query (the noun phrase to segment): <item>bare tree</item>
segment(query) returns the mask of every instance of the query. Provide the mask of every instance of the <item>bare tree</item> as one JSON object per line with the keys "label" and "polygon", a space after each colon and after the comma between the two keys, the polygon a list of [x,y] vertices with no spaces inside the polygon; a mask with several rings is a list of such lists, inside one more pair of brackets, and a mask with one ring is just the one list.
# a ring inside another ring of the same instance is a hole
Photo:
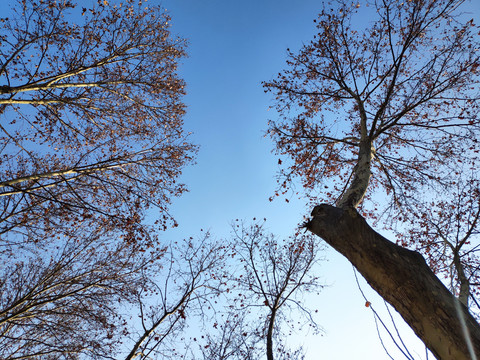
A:
{"label": "bare tree", "polygon": [[104,240],[99,244],[102,233],[92,233],[87,239],[81,231],[81,241],[76,241],[72,235],[66,242],[59,242],[52,254],[44,252],[25,254],[28,258],[9,264],[1,269],[2,278],[0,296],[1,309],[0,314],[0,357],[4,359],[42,358],[47,357],[69,359],[81,352],[92,358],[110,358],[119,339],[128,329],[119,313],[119,303],[130,303],[138,288],[149,287],[153,270],[151,260],[163,255],[164,249],[156,249],[147,255],[140,251],[141,247],[132,247],[114,238],[108,242]]}
{"label": "bare tree", "polygon": [[[173,356],[180,345],[177,337],[188,318],[196,322],[202,321],[203,308],[212,305],[224,285],[224,266],[227,249],[211,240],[207,233],[201,241],[189,240],[144,252],[139,248],[132,252],[132,248],[121,242],[117,245],[102,243],[103,249],[95,249],[98,244],[94,234],[88,241],[67,243],[60,253],[47,261],[39,257],[31,259],[29,263],[15,264],[3,272],[8,275],[1,284],[0,341],[2,359],[42,358],[48,356],[61,359],[76,358],[80,353],[89,358],[114,359],[127,350],[126,359],[146,359],[155,356]],[[138,312],[140,325],[136,326],[131,314]]]}
{"label": "bare tree", "polygon": [[285,345],[284,337],[286,324],[293,329],[297,326],[307,325],[314,331],[320,330],[312,316],[312,311],[304,304],[302,295],[308,292],[318,291],[320,288],[319,279],[312,274],[312,269],[318,260],[318,245],[312,237],[298,235],[282,242],[272,234],[266,234],[262,225],[257,224],[247,227],[238,222],[234,227],[233,250],[240,261],[234,262],[232,272],[233,278],[226,289],[229,294],[229,310],[220,324],[220,334],[216,337],[209,336],[203,349],[203,354],[212,359],[259,359],[266,355],[267,359],[302,359],[301,349],[292,352]]}
{"label": "bare tree", "polygon": [[[477,89],[479,65],[477,26],[459,11],[464,1],[450,0],[395,1],[381,0],[351,4],[347,0],[327,5],[317,19],[318,35],[297,54],[289,53],[289,68],[272,81],[265,84],[266,89],[275,93],[278,109],[284,120],[271,123],[270,132],[277,145],[278,152],[291,158],[281,174],[279,191],[286,191],[296,176],[300,177],[313,202],[326,201],[335,202],[336,207],[325,204],[315,207],[312,213],[313,219],[304,225],[324,239],[353,263],[377,292],[395,307],[434,354],[441,359],[468,359],[480,354],[480,327],[467,311],[434,275],[420,255],[392,244],[371,229],[357,212],[357,208],[370,217],[379,218],[379,211],[374,196],[379,195],[388,200],[389,216],[399,217],[421,205],[419,191],[444,191],[462,169],[458,164],[467,159],[478,168],[479,100]],[[354,26],[355,15],[374,20],[364,25]]]}
{"label": "bare tree", "polygon": [[138,292],[136,308],[140,311],[141,328],[136,333],[130,353],[124,358],[128,360],[150,359],[157,356],[179,358],[180,338],[176,336],[188,320],[193,318],[198,327],[206,308],[213,306],[225,286],[224,281],[226,254],[231,250],[220,244],[213,242],[208,232],[201,241],[188,240],[178,244],[172,244],[164,261],[160,267],[156,282],[153,286]]}
{"label": "bare tree", "polygon": [[[131,322],[119,310],[137,305],[140,298],[157,286],[155,280],[168,249],[160,243],[158,231],[176,223],[167,212],[170,201],[186,189],[177,181],[183,167],[192,160],[196,150],[187,140],[182,128],[184,83],[176,73],[178,61],[185,56],[185,42],[169,34],[169,16],[159,6],[148,7],[130,0],[117,5],[102,1],[90,8],[77,7],[72,1],[25,0],[14,5],[10,16],[0,19],[0,115],[2,119],[0,126],[0,278],[0,357],[7,359],[36,358],[110,358],[120,351],[119,345],[131,332]],[[155,225],[145,221],[146,210],[156,208]],[[183,305],[198,291],[196,286],[176,302]],[[165,311],[178,311],[165,304]],[[197,285],[196,279],[184,284]],[[190,275],[204,271],[192,269]]]}

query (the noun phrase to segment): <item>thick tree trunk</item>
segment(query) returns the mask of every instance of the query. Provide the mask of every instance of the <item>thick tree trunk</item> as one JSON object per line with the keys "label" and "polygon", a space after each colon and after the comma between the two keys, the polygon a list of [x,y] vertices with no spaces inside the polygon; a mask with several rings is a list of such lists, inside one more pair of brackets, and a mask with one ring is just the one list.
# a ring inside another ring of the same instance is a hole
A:
{"label": "thick tree trunk", "polygon": [[443,360],[463,360],[480,358],[480,326],[469,313],[466,307],[457,300],[431,271],[420,254],[398,246],[375,232],[353,208],[343,209],[323,204],[314,208],[311,219],[305,227],[322,238],[351,262],[378,293],[395,308],[437,358]]}

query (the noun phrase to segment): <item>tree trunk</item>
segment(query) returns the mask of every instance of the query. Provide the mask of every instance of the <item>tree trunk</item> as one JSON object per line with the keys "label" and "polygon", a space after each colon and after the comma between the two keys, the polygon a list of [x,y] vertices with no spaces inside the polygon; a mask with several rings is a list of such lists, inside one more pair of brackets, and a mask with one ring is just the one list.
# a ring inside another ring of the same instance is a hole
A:
{"label": "tree trunk", "polygon": [[325,204],[313,208],[312,218],[306,225],[307,229],[319,236],[348,259],[358,270],[375,290],[396,309],[417,335],[439,360],[464,360],[480,358],[480,326],[469,313],[466,307],[455,298],[428,267],[424,259],[419,253],[405,249],[393,243],[374,231],[360,215],[353,208],[343,209]]}
{"label": "tree trunk", "polygon": [[274,360],[273,351],[273,335],[275,320],[277,309],[275,306],[278,305],[275,302],[275,305],[271,310],[271,314],[270,314],[268,330],[267,335],[267,352],[266,350],[267,356],[267,360]]}
{"label": "tree trunk", "polygon": [[360,141],[358,159],[353,172],[353,178],[346,191],[337,202],[337,206],[341,208],[350,207],[357,207],[362,200],[367,191],[371,175],[371,162],[373,153],[372,152],[372,142],[368,139]]}

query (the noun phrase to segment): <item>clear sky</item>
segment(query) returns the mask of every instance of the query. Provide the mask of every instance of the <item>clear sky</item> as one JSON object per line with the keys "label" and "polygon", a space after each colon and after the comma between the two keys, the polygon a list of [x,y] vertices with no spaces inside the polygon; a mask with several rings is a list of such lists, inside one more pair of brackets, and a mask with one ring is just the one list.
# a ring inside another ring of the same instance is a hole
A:
{"label": "clear sky", "polygon": [[[188,57],[179,71],[186,81],[188,94],[186,100],[188,110],[185,120],[186,129],[193,132],[192,140],[201,146],[196,166],[186,169],[183,179],[191,191],[175,201],[171,212],[179,223],[178,228],[164,235],[173,238],[198,234],[200,228],[209,229],[218,237],[228,236],[230,222],[235,219],[267,218],[267,228],[282,237],[293,233],[302,216],[311,212],[301,200],[293,199],[287,204],[282,198],[269,202],[268,198],[274,193],[278,159],[271,153],[274,144],[263,136],[269,119],[275,119],[276,112],[267,110],[272,103],[270,95],[262,92],[261,81],[271,79],[285,67],[286,49],[295,50],[311,40],[315,32],[313,20],[322,7],[322,0],[239,0],[149,0],[150,4],[161,4],[168,9],[172,17],[173,32],[189,40]],[[326,332],[323,336],[301,338],[306,351],[306,359],[368,359],[372,360],[389,359],[378,338],[374,319],[357,286],[351,265],[331,249],[324,254],[328,261],[322,263],[318,271],[329,287],[310,300],[319,311],[317,319]],[[401,320],[397,320],[402,336],[414,359],[425,359],[425,349]],[[385,310],[384,302],[362,281],[362,287],[376,310]],[[385,333],[385,342],[394,360],[406,358],[387,341]],[[479,1],[472,1],[472,9],[479,13]],[[389,315],[383,311],[382,319],[391,325]]]}

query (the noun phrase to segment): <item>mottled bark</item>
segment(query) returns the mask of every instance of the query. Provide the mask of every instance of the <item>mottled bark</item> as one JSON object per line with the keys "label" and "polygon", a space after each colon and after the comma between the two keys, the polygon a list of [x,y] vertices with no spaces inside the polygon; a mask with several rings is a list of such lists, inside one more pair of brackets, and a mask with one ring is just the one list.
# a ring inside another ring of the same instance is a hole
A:
{"label": "mottled bark", "polygon": [[418,336],[439,360],[470,360],[480,356],[480,327],[464,305],[454,297],[429,268],[420,254],[401,247],[391,242],[373,230],[353,208],[338,208],[324,204],[314,207],[311,220],[305,225],[309,230],[322,238],[351,262],[377,292],[397,310]]}
{"label": "mottled bark", "polygon": [[350,207],[357,207],[364,197],[368,187],[371,175],[372,146],[371,142],[369,139],[360,141],[358,158],[357,163],[353,171],[353,179],[342,196],[337,202],[337,206],[341,208]]}
{"label": "mottled bark", "polygon": [[454,249],[454,256],[453,261],[455,268],[457,272],[458,278],[460,285],[458,297],[459,301],[468,307],[468,301],[470,293],[470,281],[465,273],[464,268],[460,260],[460,257],[458,249]]}

